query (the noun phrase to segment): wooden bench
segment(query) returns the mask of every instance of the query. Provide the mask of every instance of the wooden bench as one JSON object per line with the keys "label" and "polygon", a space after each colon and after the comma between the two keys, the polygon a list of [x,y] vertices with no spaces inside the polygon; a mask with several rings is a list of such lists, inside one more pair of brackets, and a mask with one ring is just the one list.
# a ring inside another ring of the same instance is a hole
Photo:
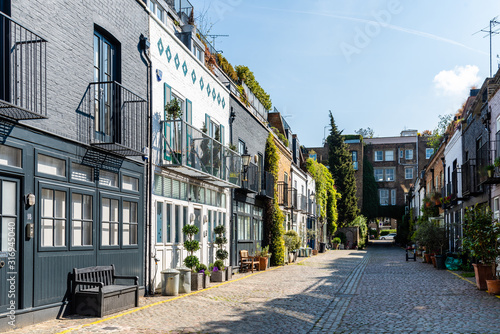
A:
{"label": "wooden bench", "polygon": [[[72,287],[73,301],[73,311],[79,315],[96,316],[100,317],[132,307],[137,307],[139,302],[139,288],[137,276],[123,276],[115,275],[115,268],[113,264],[109,266],[100,266],[84,268],[73,268],[73,283]],[[123,285],[115,284],[116,279],[134,280],[134,285]]]}
{"label": "wooden bench", "polygon": [[249,270],[249,269],[253,272],[255,265],[257,270],[260,270],[260,263],[259,259],[253,256],[249,256],[247,250],[241,250],[239,251],[240,257],[240,272],[244,270],[244,269]]}

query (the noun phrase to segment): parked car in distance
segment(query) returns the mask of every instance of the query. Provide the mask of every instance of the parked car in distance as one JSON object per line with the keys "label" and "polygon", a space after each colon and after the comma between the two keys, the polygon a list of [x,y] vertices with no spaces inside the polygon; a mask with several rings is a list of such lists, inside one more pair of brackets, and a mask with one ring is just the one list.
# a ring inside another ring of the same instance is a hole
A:
{"label": "parked car in distance", "polygon": [[394,240],[394,239],[396,235],[396,233],[391,233],[389,234],[384,236],[380,236],[379,240]]}

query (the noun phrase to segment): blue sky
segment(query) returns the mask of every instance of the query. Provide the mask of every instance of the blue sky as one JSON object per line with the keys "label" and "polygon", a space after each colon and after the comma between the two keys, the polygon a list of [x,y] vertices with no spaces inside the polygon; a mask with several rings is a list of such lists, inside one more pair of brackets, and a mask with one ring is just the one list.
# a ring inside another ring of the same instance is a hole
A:
{"label": "blue sky", "polygon": [[[332,111],[338,128],[349,134],[360,128],[371,127],[377,136],[398,136],[402,129],[432,130],[438,125],[438,116],[456,112],[466,98],[472,85],[480,86],[489,73],[489,38],[483,38],[484,33],[474,33],[488,26],[490,20],[500,14],[500,0],[467,1],[463,0],[358,0],[354,1],[334,0],[289,0],[285,1],[241,0],[190,0],[197,13],[206,12],[205,21],[213,25],[210,34],[228,34],[215,40],[215,46],[234,65],[246,65],[253,71],[257,80],[270,95],[274,106],[283,114],[302,144],[306,146],[320,146],[324,137],[324,126],[329,125],[328,110]],[[500,52],[500,34],[493,38],[493,74],[499,66],[496,57]]]}

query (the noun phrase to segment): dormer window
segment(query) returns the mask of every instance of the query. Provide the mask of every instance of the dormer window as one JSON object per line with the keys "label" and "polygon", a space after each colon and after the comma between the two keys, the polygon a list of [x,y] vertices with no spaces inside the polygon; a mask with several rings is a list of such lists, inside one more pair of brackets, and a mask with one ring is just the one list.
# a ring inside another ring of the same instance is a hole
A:
{"label": "dormer window", "polygon": [[204,61],[204,53],[201,48],[200,48],[193,43],[193,53],[196,58],[202,62]]}

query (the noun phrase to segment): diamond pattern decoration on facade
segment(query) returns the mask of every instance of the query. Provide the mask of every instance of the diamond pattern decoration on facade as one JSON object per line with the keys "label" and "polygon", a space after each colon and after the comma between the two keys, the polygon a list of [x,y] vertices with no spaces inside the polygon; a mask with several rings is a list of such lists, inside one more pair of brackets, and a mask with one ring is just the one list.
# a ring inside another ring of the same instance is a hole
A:
{"label": "diamond pattern decoration on facade", "polygon": [[182,67],[182,69],[185,77],[187,75],[188,69],[185,61],[184,60]]}
{"label": "diamond pattern decoration on facade", "polygon": [[222,107],[225,108],[225,100],[223,96],[221,103],[222,103]]}
{"label": "diamond pattern decoration on facade", "polygon": [[203,90],[204,86],[204,82],[202,76],[199,81],[200,85],[200,89]]}
{"label": "diamond pattern decoration on facade", "polygon": [[176,68],[177,69],[178,69],[180,65],[180,62],[178,54],[176,54],[175,58],[174,56],[174,60]]}
{"label": "diamond pattern decoration on facade", "polygon": [[191,75],[191,79],[192,77],[193,85],[196,81],[196,74],[194,69],[193,68]]}
{"label": "diamond pattern decoration on facade", "polygon": [[168,61],[169,63],[172,57],[171,51],[169,46],[167,46],[165,53]]}
{"label": "diamond pattern decoration on facade", "polygon": [[215,102],[216,96],[215,87],[212,91],[213,102],[214,100]]}
{"label": "diamond pattern decoration on facade", "polygon": [[220,106],[221,100],[220,93],[218,93],[217,96],[217,101]]}
{"label": "diamond pattern decoration on facade", "polygon": [[160,57],[163,54],[164,48],[161,38],[160,38],[157,44],[158,45],[159,53]]}
{"label": "diamond pattern decoration on facade", "polygon": [[209,82],[207,85],[207,90],[206,88],[208,96],[210,96],[211,92],[211,88]]}

